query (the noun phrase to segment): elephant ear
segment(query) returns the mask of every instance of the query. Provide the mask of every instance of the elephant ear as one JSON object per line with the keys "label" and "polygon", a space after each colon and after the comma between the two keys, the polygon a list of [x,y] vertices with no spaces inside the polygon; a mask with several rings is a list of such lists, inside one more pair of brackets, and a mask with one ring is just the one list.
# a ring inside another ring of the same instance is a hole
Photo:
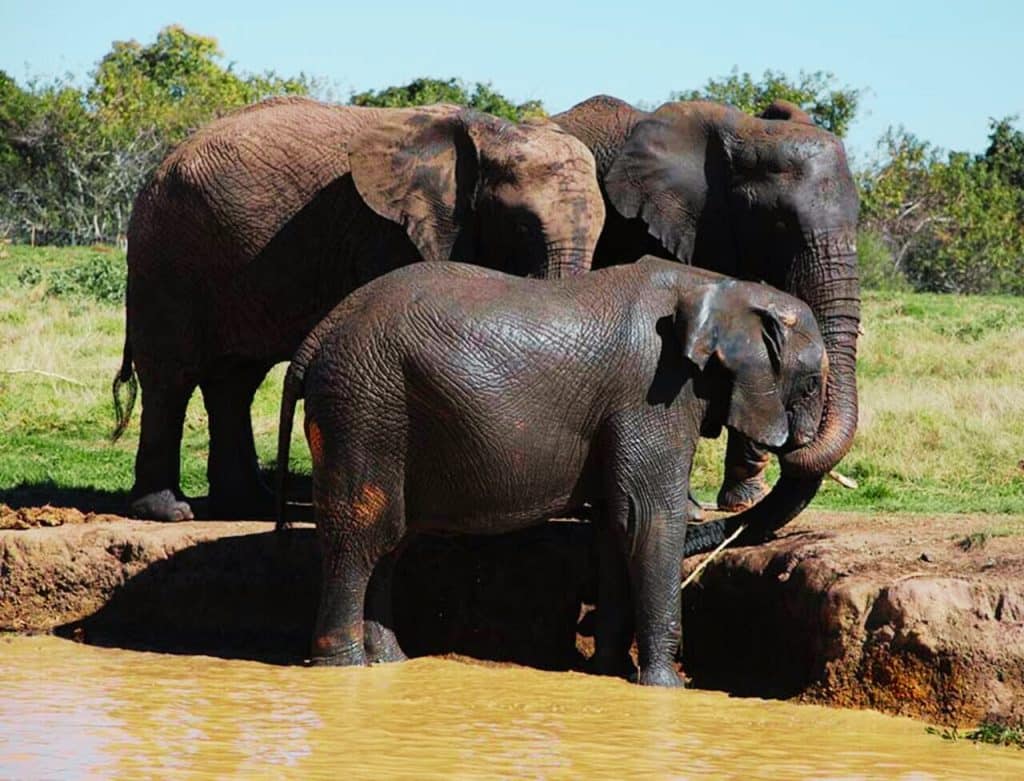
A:
{"label": "elephant ear", "polygon": [[731,293],[736,283],[729,281],[706,287],[694,295],[689,291],[676,314],[684,356],[704,372],[712,355],[732,378],[728,413],[725,424],[755,442],[774,448],[782,447],[789,438],[789,419],[782,399],[780,386],[785,317],[774,309],[734,304]]}
{"label": "elephant ear", "polygon": [[775,120],[786,120],[808,125],[814,126],[815,124],[812,118],[797,105],[789,101],[782,99],[775,99],[757,116],[762,119]]}
{"label": "elephant ear", "polygon": [[479,158],[475,144],[466,129],[456,107],[441,106],[407,111],[389,111],[386,118],[353,137],[347,148],[353,181],[360,196],[375,213],[402,226],[425,260],[449,260],[467,225],[473,207],[479,173]]}
{"label": "elephant ear", "polygon": [[604,178],[605,191],[612,206],[625,218],[641,218],[648,227],[648,231],[677,259],[687,263],[692,256],[696,222],[706,196],[705,154],[707,141],[695,109],[689,104],[669,104],[636,123]]}

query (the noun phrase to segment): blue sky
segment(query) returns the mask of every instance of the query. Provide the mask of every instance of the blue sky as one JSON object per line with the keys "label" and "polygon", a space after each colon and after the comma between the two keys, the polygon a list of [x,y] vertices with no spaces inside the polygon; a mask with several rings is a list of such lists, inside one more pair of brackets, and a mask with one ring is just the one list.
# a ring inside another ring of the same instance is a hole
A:
{"label": "blue sky", "polygon": [[868,159],[886,126],[900,125],[944,148],[980,151],[985,147],[989,118],[1024,113],[1024,2],[954,3],[889,0],[786,2],[775,0],[689,3],[683,2],[518,0],[492,3],[373,1],[357,3],[182,0],[169,4],[99,0],[0,0],[0,67],[21,81],[30,75],[50,76],[69,72],[83,78],[116,39],[150,42],[161,27],[173,23],[218,39],[227,59],[242,71],[274,70],[285,76],[303,72],[326,79],[342,99],[351,91],[402,83],[421,75],[488,81],[513,100],[541,99],[552,113],[599,92],[657,105],[675,90],[701,86],[708,78],[725,75],[735,66],[759,76],[768,67],[795,75],[800,69],[833,71],[841,83],[869,89],[847,143],[856,160]]}

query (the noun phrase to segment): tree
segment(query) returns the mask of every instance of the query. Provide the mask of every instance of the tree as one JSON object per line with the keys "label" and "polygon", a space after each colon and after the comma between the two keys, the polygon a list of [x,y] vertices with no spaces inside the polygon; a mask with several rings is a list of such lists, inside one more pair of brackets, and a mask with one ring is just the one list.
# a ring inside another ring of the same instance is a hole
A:
{"label": "tree", "polygon": [[989,145],[982,157],[1004,182],[1021,189],[1024,198],[1024,133],[1013,126],[1018,117],[1010,116],[999,120],[991,119],[989,123],[990,128]]}
{"label": "tree", "polygon": [[989,151],[979,157],[963,152],[944,153],[902,129],[890,129],[880,142],[881,159],[860,173],[862,227],[878,235],[889,249],[895,269],[905,275],[918,290],[966,293],[1024,293],[1024,228],[1021,190],[1012,181],[1014,155],[1007,151],[1006,139],[1015,139],[1005,126],[993,122]]}
{"label": "tree", "polygon": [[760,80],[756,82],[749,72],[741,73],[734,67],[728,76],[722,79],[709,79],[701,89],[676,92],[669,97],[673,100],[710,100],[730,104],[750,114],[760,114],[773,100],[782,99],[792,102],[808,113],[817,125],[841,137],[845,135],[856,114],[863,93],[862,89],[836,85],[836,78],[831,72],[817,71],[810,73],[801,70],[796,80],[791,80],[782,72],[766,70]]}
{"label": "tree", "polygon": [[135,41],[114,42],[111,51],[102,58],[92,76],[93,82],[87,93],[87,98],[97,117],[111,133],[132,135],[142,129],[154,129],[171,143],[178,141],[194,128],[216,116],[274,95],[307,94],[314,85],[311,80],[302,75],[292,79],[281,78],[272,73],[257,75],[235,73],[232,65],[220,65],[223,54],[214,38],[189,33],[180,26],[170,26],[161,30],[152,44],[144,46]]}
{"label": "tree", "polygon": [[469,107],[513,121],[519,121],[526,118],[547,116],[542,103],[535,100],[517,104],[492,89],[491,84],[476,83],[471,93],[465,83],[455,78],[446,79],[420,78],[402,86],[392,86],[376,91],[372,90],[353,94],[350,99],[350,105],[381,107],[403,107],[427,105],[437,103],[450,103]]}
{"label": "tree", "polygon": [[305,94],[316,85],[304,76],[288,80],[269,73],[258,75],[240,74],[221,64],[222,54],[215,40],[173,26],[162,29],[153,43],[145,46],[134,41],[116,42],[90,75],[91,83],[84,89],[60,79],[21,87],[0,72],[0,230],[56,244],[116,240],[125,233],[135,192],[171,147],[198,126],[223,113],[275,94]]}

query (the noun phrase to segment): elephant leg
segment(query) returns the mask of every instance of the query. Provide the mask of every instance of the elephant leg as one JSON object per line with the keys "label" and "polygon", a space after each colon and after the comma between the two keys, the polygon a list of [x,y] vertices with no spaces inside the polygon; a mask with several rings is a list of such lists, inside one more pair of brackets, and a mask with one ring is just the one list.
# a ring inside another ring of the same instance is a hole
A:
{"label": "elephant leg", "polygon": [[135,481],[129,497],[129,513],[135,517],[163,521],[192,520],[193,513],[189,505],[183,498],[180,487],[180,453],[184,419],[189,399],[196,386],[195,382],[182,378],[153,377],[151,373],[140,370],[142,401],[141,433],[135,463]]}
{"label": "elephant leg", "polygon": [[681,603],[680,574],[688,515],[683,508],[667,504],[636,510],[632,533],[633,553],[630,557],[629,566],[634,605],[640,672],[637,680],[641,685],[681,686],[682,682],[674,666],[681,640]]}
{"label": "elephant leg", "polygon": [[753,506],[768,493],[769,487],[764,477],[764,473],[770,460],[770,455],[741,434],[730,430],[728,434],[724,480],[717,498],[719,509],[731,512],[738,512]]}
{"label": "elephant leg", "polygon": [[208,416],[210,443],[207,471],[209,486],[209,515],[216,518],[270,518],[273,513],[273,494],[261,480],[251,424],[251,406],[254,395],[270,367],[260,364],[248,364],[203,380],[201,387]]}
{"label": "elephant leg", "polygon": [[611,518],[606,510],[600,510],[594,519],[594,542],[597,554],[598,570],[598,596],[594,630],[595,651],[589,665],[593,673],[627,678],[635,675],[636,668],[629,654],[634,632],[629,589],[629,576],[624,552],[626,548],[623,536],[626,525],[624,519],[618,522]]}
{"label": "elephant leg", "polygon": [[364,643],[363,606],[369,575],[361,568],[350,568],[346,570],[330,566],[333,562],[325,556],[322,587],[315,628],[311,660],[312,665],[360,666],[368,664]]}
{"label": "elephant leg", "polygon": [[364,617],[364,647],[369,664],[403,661],[407,659],[399,644],[395,634],[392,604],[392,586],[394,569],[401,550],[396,549],[381,558],[374,570],[368,585]]}
{"label": "elephant leg", "polygon": [[[322,550],[322,586],[312,648],[312,663],[323,665],[367,665],[371,660],[367,653],[368,641],[374,655],[389,651],[394,662],[401,653],[396,641],[393,648],[387,648],[390,627],[390,586],[394,563],[392,555],[404,534],[404,501],[402,485],[391,485],[379,479],[350,480],[359,473],[347,465],[340,468],[314,468],[316,522]],[[369,613],[380,628],[369,634],[363,618]],[[374,585],[373,598],[368,598],[368,591],[374,571],[380,577]]]}

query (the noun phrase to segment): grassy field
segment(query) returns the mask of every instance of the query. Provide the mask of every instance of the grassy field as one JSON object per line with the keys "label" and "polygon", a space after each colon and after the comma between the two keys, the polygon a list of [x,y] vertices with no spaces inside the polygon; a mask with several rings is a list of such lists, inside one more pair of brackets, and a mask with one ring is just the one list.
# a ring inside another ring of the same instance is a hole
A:
{"label": "grassy field", "polygon": [[[859,368],[861,418],[856,443],[839,470],[860,482],[853,492],[828,481],[814,503],[821,508],[894,511],[1024,513],[1024,299],[867,292]],[[73,489],[118,501],[130,485],[138,431],[139,407],[124,438],[113,444],[108,437],[113,425],[110,384],[120,362],[123,339],[123,253],[107,248],[35,248],[0,245],[0,501],[14,489],[32,487],[32,495],[60,497]],[[196,394],[188,411],[183,448],[183,485],[189,495],[205,495],[206,421],[200,395]],[[254,407],[254,425],[260,459],[267,466],[274,458],[282,364],[273,371],[258,393]],[[699,496],[709,499],[715,494],[725,439],[702,442],[694,477]],[[292,470],[309,472],[309,458],[298,426],[292,451]]]}

